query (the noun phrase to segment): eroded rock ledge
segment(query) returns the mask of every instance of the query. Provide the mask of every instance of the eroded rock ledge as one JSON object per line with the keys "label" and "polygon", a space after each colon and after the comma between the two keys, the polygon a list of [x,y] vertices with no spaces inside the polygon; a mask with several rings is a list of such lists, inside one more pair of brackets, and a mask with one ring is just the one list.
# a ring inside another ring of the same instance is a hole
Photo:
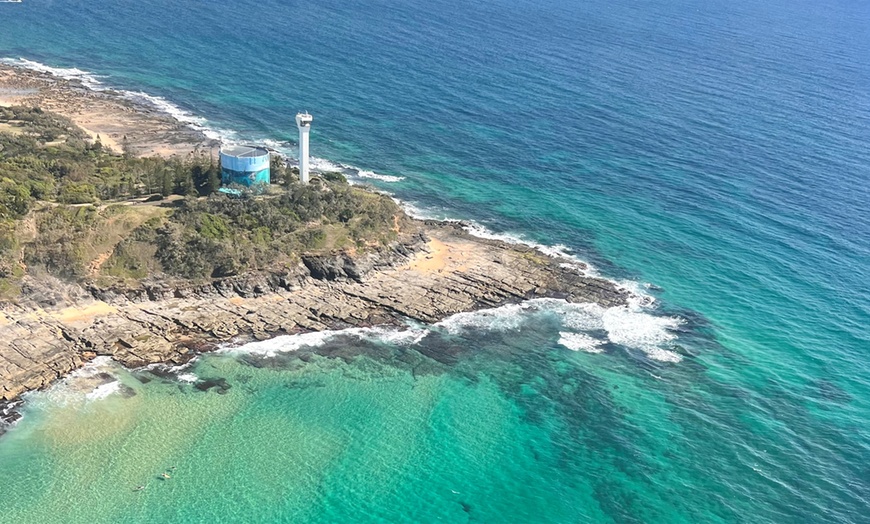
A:
{"label": "eroded rock ledge", "polygon": [[346,256],[306,257],[297,266],[278,272],[254,273],[203,284],[151,284],[132,289],[76,288],[41,290],[37,284],[31,292],[37,304],[8,305],[0,313],[0,399],[12,401],[28,390],[43,388],[96,356],[109,355],[128,368],[159,362],[181,364],[218,343],[244,337],[263,339],[280,334],[381,324],[399,324],[407,318],[431,324],[455,313],[541,297],[558,297],[575,302],[593,302],[606,307],[625,304],[629,295],[609,281],[581,276],[576,270],[565,266],[565,260],[552,258],[532,248],[472,237],[456,225],[427,222],[421,232],[380,252],[359,257]]}

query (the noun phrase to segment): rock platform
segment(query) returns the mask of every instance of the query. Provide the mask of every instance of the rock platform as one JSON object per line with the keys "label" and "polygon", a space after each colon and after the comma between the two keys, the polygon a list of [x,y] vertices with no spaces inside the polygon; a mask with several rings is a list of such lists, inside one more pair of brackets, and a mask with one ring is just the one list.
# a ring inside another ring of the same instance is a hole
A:
{"label": "rock platform", "polygon": [[593,302],[605,307],[624,305],[630,295],[610,281],[585,276],[565,260],[551,257],[534,248],[471,236],[456,224],[425,222],[416,233],[382,250],[358,256],[342,254],[303,257],[297,266],[275,271],[247,274],[206,283],[168,282],[145,284],[132,288],[102,288],[91,285],[57,291],[56,287],[41,291],[39,282],[31,283],[31,302],[2,306],[0,321],[0,400],[13,401],[26,391],[44,388],[98,355],[107,355],[130,368],[156,363],[181,364],[221,343],[311,331],[403,323],[407,318],[431,324],[454,314],[542,297],[558,297],[574,302]]}

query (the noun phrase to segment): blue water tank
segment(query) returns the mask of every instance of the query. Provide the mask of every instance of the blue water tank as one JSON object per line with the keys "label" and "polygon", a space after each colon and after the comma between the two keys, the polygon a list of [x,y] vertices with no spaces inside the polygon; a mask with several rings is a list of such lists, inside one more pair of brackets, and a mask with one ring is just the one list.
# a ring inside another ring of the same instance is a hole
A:
{"label": "blue water tank", "polygon": [[258,184],[270,184],[270,152],[263,148],[248,146],[229,146],[220,149],[221,172],[223,185],[238,184],[246,186],[252,186]]}

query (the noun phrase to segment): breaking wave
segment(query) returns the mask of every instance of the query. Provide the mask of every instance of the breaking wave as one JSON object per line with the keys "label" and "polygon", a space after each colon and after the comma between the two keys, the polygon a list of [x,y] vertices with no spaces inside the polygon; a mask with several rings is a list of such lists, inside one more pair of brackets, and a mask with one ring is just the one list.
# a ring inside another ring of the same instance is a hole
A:
{"label": "breaking wave", "polygon": [[382,342],[397,345],[415,345],[424,339],[430,332],[425,328],[411,328],[403,330],[395,328],[373,327],[365,328],[349,328],[341,330],[329,330],[291,335],[285,335],[263,341],[252,342],[236,347],[225,347],[218,351],[229,353],[237,353],[255,354],[267,357],[273,357],[280,353],[292,352],[304,348],[315,348],[341,337]]}
{"label": "breaking wave", "polygon": [[178,376],[178,380],[182,382],[193,383],[198,381],[199,377],[196,375],[192,373],[183,373],[179,375]]}
{"label": "breaking wave", "polygon": [[103,384],[94,388],[91,392],[86,394],[86,400],[97,400],[105,398],[112,394],[120,391],[121,382],[115,379],[114,381]]}
{"label": "breaking wave", "polygon": [[[561,326],[559,343],[572,350],[603,351],[599,346],[610,343],[643,352],[650,359],[667,362],[680,362],[681,356],[673,350],[673,342],[676,338],[674,331],[685,322],[677,317],[661,316],[652,314],[638,306],[631,305],[606,308],[593,303],[572,303],[558,299],[534,299],[518,304],[513,304],[485,310],[454,315],[434,325],[452,334],[459,334],[470,329],[482,329],[500,331],[517,330],[534,321],[538,315],[555,315]],[[602,334],[606,339],[598,338]]]}

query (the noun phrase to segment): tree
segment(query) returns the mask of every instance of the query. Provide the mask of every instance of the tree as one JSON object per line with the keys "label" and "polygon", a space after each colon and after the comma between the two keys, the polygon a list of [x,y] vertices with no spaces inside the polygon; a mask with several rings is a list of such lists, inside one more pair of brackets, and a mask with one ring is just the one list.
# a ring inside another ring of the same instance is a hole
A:
{"label": "tree", "polygon": [[286,167],[284,159],[276,154],[271,155],[270,170],[270,184],[278,184],[285,183],[286,171]]}
{"label": "tree", "polygon": [[221,177],[219,168],[213,164],[209,166],[207,172],[208,186],[209,194],[215,193],[220,189],[221,185]]}
{"label": "tree", "polygon": [[162,196],[166,197],[172,194],[174,178],[173,173],[168,167],[164,167],[161,174],[162,178],[161,192]]}
{"label": "tree", "polygon": [[32,200],[29,188],[21,184],[17,184],[11,181],[4,183],[0,189],[0,214],[9,218],[17,218],[25,215],[29,209]]}
{"label": "tree", "polygon": [[130,143],[126,135],[124,135],[122,139],[121,148],[122,146],[123,157],[126,159],[132,158],[133,154],[132,146]]}

